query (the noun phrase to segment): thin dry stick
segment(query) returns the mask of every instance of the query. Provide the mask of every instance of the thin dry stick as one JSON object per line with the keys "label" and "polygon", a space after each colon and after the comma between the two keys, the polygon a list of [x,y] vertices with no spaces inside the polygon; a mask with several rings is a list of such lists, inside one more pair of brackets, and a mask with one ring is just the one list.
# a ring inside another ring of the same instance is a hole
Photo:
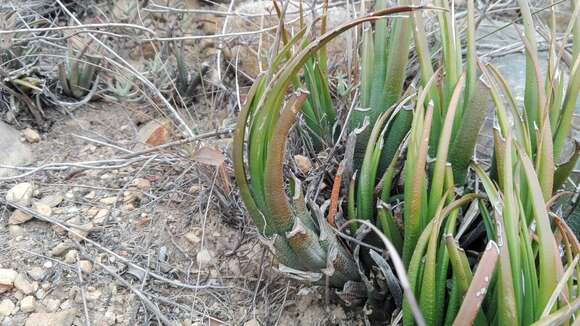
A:
{"label": "thin dry stick", "polygon": [[73,133],[71,136],[87,141],[93,143],[112,148],[119,150],[123,152],[132,154],[135,152],[132,152],[132,151],[119,146],[95,139],[90,138],[85,136],[79,135]]}
{"label": "thin dry stick", "polygon": [[[223,50],[224,43],[221,40],[218,44],[218,51],[216,56],[217,64],[217,73],[218,79],[221,83],[222,80],[221,67],[221,57]],[[229,16],[226,16],[222,27],[222,34],[226,33],[229,20]],[[235,0],[231,0],[229,5],[228,12],[232,12],[235,2]]]}
{"label": "thin dry stick", "polygon": [[[44,164],[37,167],[22,167],[6,165],[0,165],[1,168],[6,168],[18,170],[27,170],[29,171],[12,177],[0,177],[0,180],[12,180],[31,175],[43,170],[55,170],[60,171],[72,168],[87,169],[116,169],[128,166],[134,163],[150,158],[150,156],[144,156],[131,159],[116,159],[97,161],[54,163]],[[106,165],[109,163],[115,163],[117,162],[123,162],[118,164]]]}
{"label": "thin dry stick", "polygon": [[231,129],[226,129],[224,130],[218,130],[213,132],[209,132],[190,137],[180,140],[153,147],[148,149],[121,156],[121,158],[125,159],[143,155],[159,151],[173,147],[185,144],[204,139],[210,138],[216,136],[229,135],[234,131]]}
{"label": "thin dry stick", "polygon": [[8,30],[0,30],[0,35],[6,34],[25,33],[36,33],[54,31],[73,30],[93,28],[116,28],[120,27],[125,28],[131,28],[141,30],[153,35],[157,34],[152,30],[140,25],[129,24],[123,23],[107,23],[105,24],[82,24],[75,26],[70,26],[70,25],[54,27],[20,29]]}
{"label": "thin dry stick", "polygon": [[289,290],[290,285],[290,281],[288,281],[286,287],[283,300],[281,304],[279,312],[276,320],[274,325],[278,325],[280,318],[281,320],[282,313],[284,310],[284,306],[285,306]]}
{"label": "thin dry stick", "polygon": [[85,319],[85,324],[86,326],[90,326],[91,324],[88,310],[86,297],[85,292],[85,285],[83,279],[82,272],[80,264],[80,262],[77,258],[77,272],[79,280],[79,286],[84,309]]}
{"label": "thin dry stick", "polygon": [[[218,168],[216,167],[208,198],[206,205],[206,207],[202,224],[202,231],[200,241],[200,252],[204,250],[205,234],[205,229],[210,206],[211,204],[211,200],[218,174]],[[198,262],[198,270],[196,282],[196,286],[199,285],[201,278],[201,267]],[[194,293],[192,304],[192,306],[197,297],[197,289]]]}
{"label": "thin dry stick", "polygon": [[260,287],[263,276],[264,270],[264,264],[266,255],[268,251],[268,249],[264,247],[262,250],[262,254],[260,260],[260,271],[257,283],[253,294],[252,301],[252,313],[254,318],[256,318],[256,301],[258,293],[258,291]]}

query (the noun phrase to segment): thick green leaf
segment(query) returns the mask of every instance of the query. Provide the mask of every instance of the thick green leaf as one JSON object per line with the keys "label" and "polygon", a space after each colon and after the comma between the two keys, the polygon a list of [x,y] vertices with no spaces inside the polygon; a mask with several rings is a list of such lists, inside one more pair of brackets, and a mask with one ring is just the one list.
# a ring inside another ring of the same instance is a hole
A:
{"label": "thick green leaf", "polygon": [[265,192],[268,196],[267,204],[273,230],[282,235],[291,230],[295,220],[291,211],[285,189],[284,173],[283,172],[285,149],[289,132],[309,94],[303,92],[291,99],[282,112],[275,128],[276,131],[271,140],[268,147],[268,155],[266,163],[265,178]]}
{"label": "thick green leaf", "polygon": [[478,136],[487,114],[487,110],[489,95],[489,89],[482,81],[478,81],[474,92],[468,106],[464,108],[463,115],[459,129],[455,138],[450,148],[449,158],[454,174],[455,180],[458,185],[464,185],[468,167],[473,156]]}
{"label": "thick green leaf", "polygon": [[546,208],[539,181],[530,159],[520,147],[516,147],[525,176],[527,184],[530,190],[531,199],[531,203],[533,210],[534,220],[536,224],[536,232],[538,237],[539,265],[539,292],[538,305],[539,311],[542,311],[547,304],[550,296],[556,287],[559,278],[563,272],[563,268],[556,242],[555,237],[551,229],[550,220]]}

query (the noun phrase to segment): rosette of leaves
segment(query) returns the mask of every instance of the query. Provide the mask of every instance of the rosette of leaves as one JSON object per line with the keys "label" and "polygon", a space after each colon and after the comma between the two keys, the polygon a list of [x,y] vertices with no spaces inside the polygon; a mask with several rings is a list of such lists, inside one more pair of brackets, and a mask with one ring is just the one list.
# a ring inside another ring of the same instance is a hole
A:
{"label": "rosette of leaves", "polygon": [[92,40],[87,40],[76,37],[70,37],[68,51],[64,62],[59,63],[58,68],[58,75],[60,84],[65,95],[72,98],[81,99],[92,93],[94,88],[97,87],[99,66],[101,59],[99,56],[88,53],[91,48]]}
{"label": "rosette of leaves", "polygon": [[[309,27],[304,28],[283,43],[277,54],[271,61],[270,69],[256,80],[247,96],[245,105],[241,110],[234,140],[234,169],[241,196],[262,237],[282,264],[291,269],[286,269],[297,275],[318,280],[327,279],[331,287],[342,288],[347,282],[360,280],[361,275],[350,248],[337,238],[336,231],[313,202],[306,202],[301,190],[301,182],[291,176],[288,187],[285,180],[284,165],[287,137],[302,111],[309,102],[313,110],[319,110],[315,116],[324,117],[323,107],[316,104],[316,99],[311,97],[316,92],[309,92],[313,85],[323,85],[316,80],[302,84],[298,75],[308,62],[316,65],[321,58],[318,51],[328,42],[341,33],[359,24],[380,19],[390,14],[407,12],[418,8],[403,6],[384,9],[347,23],[313,40],[308,39]],[[321,120],[312,119],[310,123],[316,123]],[[321,124],[319,130],[328,130]],[[294,89],[288,94],[289,87]],[[295,47],[300,49],[293,53]],[[397,255],[396,251],[389,254]]]}
{"label": "rosette of leaves", "polygon": [[173,44],[173,50],[176,61],[176,68],[174,81],[175,85],[175,92],[174,96],[178,97],[182,101],[190,101],[194,96],[195,89],[202,84],[202,78],[209,70],[209,65],[203,64],[199,72],[192,71],[185,61],[183,41],[179,43],[175,42]]}

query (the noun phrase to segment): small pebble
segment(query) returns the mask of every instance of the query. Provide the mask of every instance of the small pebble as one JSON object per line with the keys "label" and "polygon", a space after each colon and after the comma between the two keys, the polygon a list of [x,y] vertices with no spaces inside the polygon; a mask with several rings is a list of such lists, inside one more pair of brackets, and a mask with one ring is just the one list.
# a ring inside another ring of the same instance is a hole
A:
{"label": "small pebble", "polygon": [[15,311],[16,307],[13,302],[9,299],[5,299],[0,302],[0,316],[8,316],[12,314]]}
{"label": "small pebble", "polygon": [[91,262],[87,260],[80,260],[79,263],[81,271],[82,271],[87,274],[91,273],[93,267]]}
{"label": "small pebble", "polygon": [[30,143],[36,143],[40,141],[42,139],[41,138],[38,132],[30,128],[27,128],[21,131],[26,141]]}
{"label": "small pebble", "polygon": [[20,303],[20,310],[23,312],[27,313],[32,312],[36,310],[36,299],[32,296],[25,296]]}

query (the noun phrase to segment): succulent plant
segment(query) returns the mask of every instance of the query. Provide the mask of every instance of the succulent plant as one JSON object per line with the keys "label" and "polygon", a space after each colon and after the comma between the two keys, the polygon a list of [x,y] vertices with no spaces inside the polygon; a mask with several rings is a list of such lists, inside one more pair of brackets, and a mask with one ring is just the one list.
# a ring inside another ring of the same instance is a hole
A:
{"label": "succulent plant", "polygon": [[[434,7],[409,6],[406,1],[398,1],[401,6],[384,9],[385,3],[378,0],[375,12],[352,21],[312,39],[310,26],[289,37],[281,37],[283,42],[268,71],[256,80],[240,113],[234,144],[234,168],[242,199],[261,236],[288,273],[301,276],[343,290],[362,284],[370,310],[398,314],[405,325],[446,325],[450,324],[501,325],[551,325],[575,320],[580,308],[580,246],[576,237],[553,206],[578,157],[577,147],[569,158],[561,159],[563,144],[570,137],[571,116],[577,100],[580,83],[578,51],[580,40],[580,9],[576,7],[567,35],[574,35],[570,78],[566,78],[559,62],[564,52],[552,41],[548,75],[541,79],[529,5],[526,1],[519,1],[527,36],[522,37],[527,53],[526,93],[523,108],[519,107],[502,75],[491,65],[478,62],[475,40],[475,1],[467,0],[466,39],[463,49],[454,12],[447,1],[437,0]],[[323,46],[339,33],[359,24],[368,24],[362,34],[358,109],[347,115],[349,122],[338,121],[329,90]],[[322,171],[335,181],[330,194],[314,193],[325,198],[304,198],[301,181],[292,175],[287,186],[284,162],[292,127],[307,128],[321,150],[340,145],[338,169]],[[491,104],[498,127],[494,131],[494,147],[489,150],[492,164],[486,168],[474,159],[475,144]],[[423,19],[423,11],[432,9],[440,26],[441,58],[434,66]],[[411,37],[414,41],[420,71],[415,82],[405,84]],[[345,143],[333,129],[342,126],[349,139]],[[404,12],[388,25],[383,16]],[[305,124],[295,124],[302,114]]]}
{"label": "succulent plant", "polygon": [[69,97],[80,99],[90,94],[92,89],[98,84],[98,72],[101,59],[99,56],[87,54],[91,45],[91,41],[84,41],[83,39],[72,37],[69,43],[69,51],[65,61],[58,65],[58,77],[64,94]]}

